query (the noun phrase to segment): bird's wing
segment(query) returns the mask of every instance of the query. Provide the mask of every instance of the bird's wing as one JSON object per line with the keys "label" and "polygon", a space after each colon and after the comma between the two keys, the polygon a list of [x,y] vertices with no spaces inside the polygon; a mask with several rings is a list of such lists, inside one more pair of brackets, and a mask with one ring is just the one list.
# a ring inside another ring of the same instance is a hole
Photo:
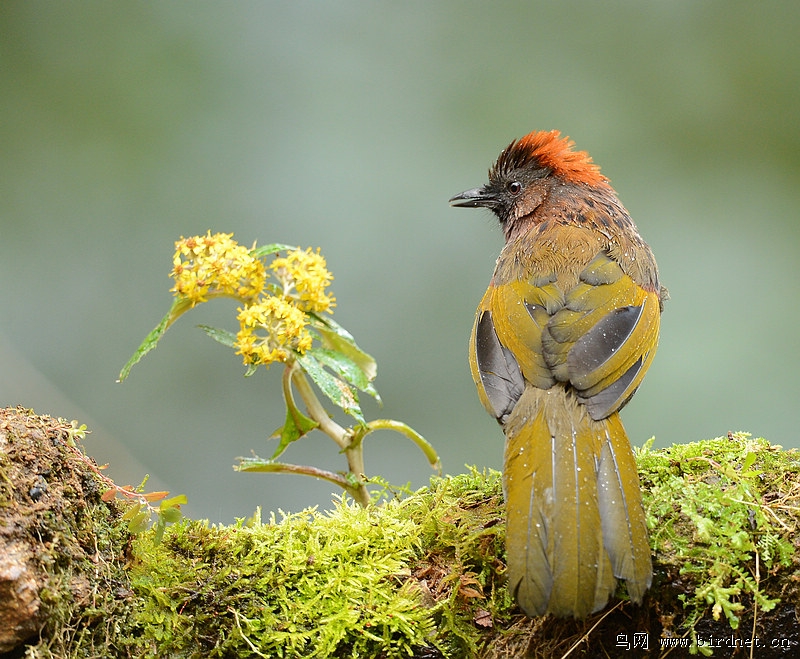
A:
{"label": "bird's wing", "polygon": [[660,321],[660,302],[658,292],[645,290],[625,274],[619,264],[605,252],[600,252],[580,274],[578,284],[566,293],[564,307],[553,314],[541,336],[542,354],[556,380],[570,383],[593,419],[602,419],[623,407],[637,389],[656,352]]}
{"label": "bird's wing", "polygon": [[514,281],[500,285],[491,285],[479,305],[470,343],[470,366],[481,400],[488,412],[503,423],[521,395],[526,382],[542,389],[549,389],[556,381],[543,353],[542,346],[543,332],[555,311],[564,307],[564,295],[550,279],[535,284],[524,281]]}
{"label": "bird's wing", "polygon": [[523,391],[526,382],[540,389],[547,389],[557,382],[570,383],[593,419],[602,419],[623,407],[638,387],[655,354],[660,322],[660,301],[656,292],[646,290],[634,282],[606,252],[601,252],[580,272],[578,284],[564,294],[555,277],[513,281],[489,287],[478,308],[470,345],[471,370],[483,404],[501,422],[510,413]]}

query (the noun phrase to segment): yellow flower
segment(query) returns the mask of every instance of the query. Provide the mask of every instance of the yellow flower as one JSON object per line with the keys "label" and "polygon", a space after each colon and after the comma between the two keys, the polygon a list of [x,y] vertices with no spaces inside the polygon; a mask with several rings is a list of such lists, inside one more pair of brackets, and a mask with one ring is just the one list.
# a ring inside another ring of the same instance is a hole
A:
{"label": "yellow flower", "polygon": [[236,338],[237,354],[243,355],[244,363],[248,365],[269,364],[276,361],[286,362],[296,353],[304,354],[312,346],[312,337],[306,328],[306,318],[304,313],[285,298],[271,296],[262,299],[252,305],[239,309],[240,330]]}
{"label": "yellow flower", "polygon": [[326,262],[324,258],[319,252],[319,247],[316,252],[309,248],[305,251],[295,250],[288,252],[287,256],[275,258],[270,266],[283,287],[283,295],[293,297],[297,302],[297,306],[304,311],[317,313],[330,312],[335,305],[335,297],[325,292],[333,277],[326,267]]}
{"label": "yellow flower", "polygon": [[232,238],[233,234],[213,233],[209,232],[204,236],[194,236],[176,241],[171,275],[176,282],[171,291],[178,296],[190,300],[193,306],[198,303],[207,301],[209,295],[235,297],[246,301],[254,299],[260,294],[264,287],[266,276],[264,265],[260,260],[252,257],[248,248],[240,245]]}

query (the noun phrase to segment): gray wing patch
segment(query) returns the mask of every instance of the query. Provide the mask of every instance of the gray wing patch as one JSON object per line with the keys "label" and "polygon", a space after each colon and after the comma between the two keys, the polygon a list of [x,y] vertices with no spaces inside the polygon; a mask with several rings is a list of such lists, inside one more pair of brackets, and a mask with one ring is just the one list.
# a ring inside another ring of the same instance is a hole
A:
{"label": "gray wing patch", "polygon": [[624,407],[636,391],[636,388],[628,394],[624,400],[620,400],[630,384],[638,374],[642,366],[642,358],[639,358],[624,374],[610,385],[594,395],[585,398],[578,394],[578,401],[585,404],[591,418],[597,421],[608,417],[612,411],[619,411]]}
{"label": "gray wing patch", "polygon": [[574,345],[570,351],[567,361],[571,378],[575,380],[583,378],[602,366],[625,342],[636,326],[643,312],[643,306],[626,306],[615,309],[606,315],[581,337]]}
{"label": "gray wing patch", "polygon": [[578,392],[579,400],[586,405],[591,417],[596,420],[604,418],[612,411],[621,409],[634,392],[629,393],[624,401],[621,398],[630,384],[638,374],[642,366],[641,357],[618,378],[601,390],[586,396],[581,396],[581,390],[588,392],[592,387],[592,381],[602,381],[608,374],[601,374],[604,365],[625,343],[635,328],[643,313],[644,306],[626,306],[615,309],[605,316],[576,342],[569,353],[567,360],[570,379]]}
{"label": "gray wing patch", "polygon": [[488,400],[492,407],[494,415],[501,423],[505,423],[507,417],[524,391],[524,379],[517,361],[511,352],[500,343],[495,330],[490,311],[484,311],[477,323],[475,339],[476,360],[482,384]]}

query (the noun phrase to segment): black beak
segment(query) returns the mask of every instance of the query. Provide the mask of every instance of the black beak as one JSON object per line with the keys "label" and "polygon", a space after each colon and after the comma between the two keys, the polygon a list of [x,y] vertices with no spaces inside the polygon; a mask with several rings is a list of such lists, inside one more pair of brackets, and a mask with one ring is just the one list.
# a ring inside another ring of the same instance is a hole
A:
{"label": "black beak", "polygon": [[497,205],[497,200],[494,195],[487,190],[485,185],[482,187],[468,190],[452,197],[449,201],[450,205],[454,207],[466,207],[470,208],[483,207],[492,208]]}

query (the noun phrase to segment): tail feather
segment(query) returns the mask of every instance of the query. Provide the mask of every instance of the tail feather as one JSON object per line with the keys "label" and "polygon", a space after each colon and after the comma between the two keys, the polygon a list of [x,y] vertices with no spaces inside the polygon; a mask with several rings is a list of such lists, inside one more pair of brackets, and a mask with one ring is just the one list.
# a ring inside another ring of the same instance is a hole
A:
{"label": "tail feather", "polygon": [[629,595],[634,602],[641,602],[644,592],[650,587],[652,579],[652,565],[644,511],[642,505],[635,460],[618,414],[614,414],[605,420],[597,479],[599,508],[603,527],[604,543],[612,564],[615,577],[626,580]]}
{"label": "tail feather", "polygon": [[623,429],[616,414],[603,421],[593,421],[571,394],[558,386],[546,390],[527,387],[504,428],[507,436],[504,471],[507,517],[507,556],[510,587],[521,607],[529,615],[553,614],[563,616],[583,617],[603,607],[615,589],[617,577],[628,580],[630,596],[638,602],[650,582],[650,559],[635,463]]}
{"label": "tail feather", "polygon": [[548,434],[546,423],[542,414],[535,414],[532,418],[523,420],[525,431],[510,437],[506,446],[504,473],[504,485],[507,515],[506,551],[511,590],[525,612],[531,615],[543,615],[553,587],[553,574],[549,568],[552,549],[550,538],[550,521],[553,515],[553,500],[551,490],[540,488],[541,495],[537,497],[531,484],[534,473],[541,482],[552,481],[552,464],[546,451],[534,450],[535,445],[528,436],[546,438]]}

